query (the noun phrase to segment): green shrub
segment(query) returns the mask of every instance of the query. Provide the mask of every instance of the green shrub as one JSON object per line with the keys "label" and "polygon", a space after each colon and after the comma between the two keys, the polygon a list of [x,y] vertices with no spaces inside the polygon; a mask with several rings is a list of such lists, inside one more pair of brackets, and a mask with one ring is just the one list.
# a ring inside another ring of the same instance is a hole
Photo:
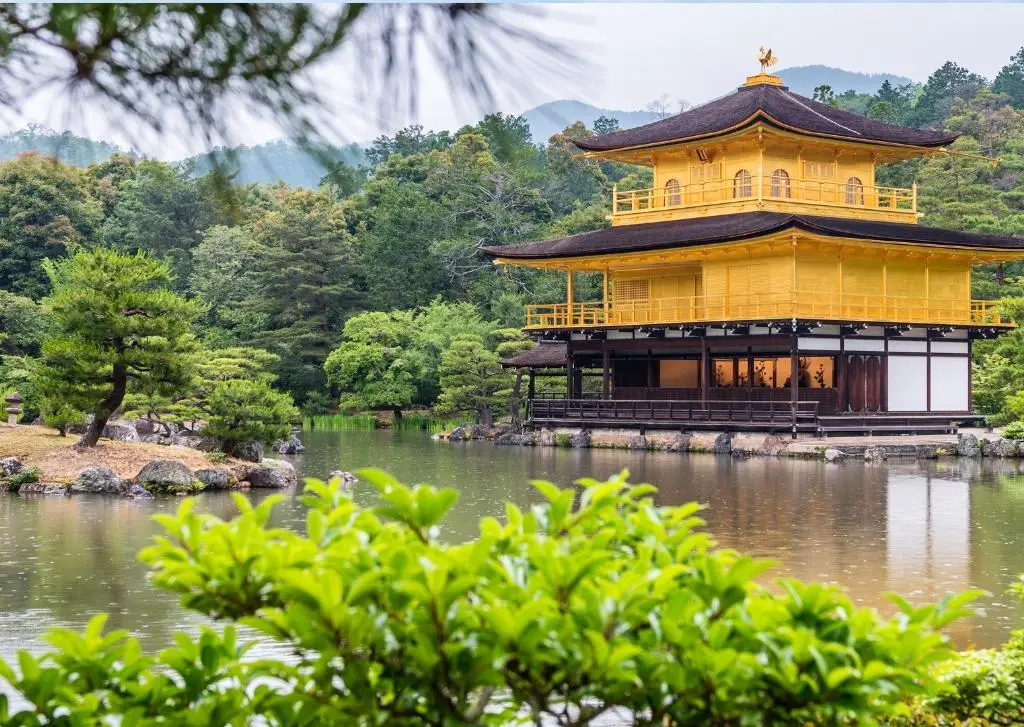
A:
{"label": "green shrub", "polygon": [[771,564],[716,547],[697,516],[698,504],[659,508],[652,499],[654,487],[629,485],[621,475],[603,483],[583,480],[579,490],[535,483],[546,504],[524,511],[508,503],[505,523],[484,517],[477,541],[448,546],[438,539],[445,516],[458,497],[454,490],[402,486],[378,470],[358,473],[380,491],[379,508],[357,506],[337,483],[308,482],[307,535],[268,526],[279,495],[254,505],[236,494],[240,515],[228,522],[196,512],[188,499],[175,515],[157,515],[165,534],[141,553],[156,586],[179,594],[184,607],[218,621],[241,622],[278,643],[288,658],[245,659],[232,622],[221,635],[206,628],[196,640],[179,634],[174,647],[153,658],[140,656],[139,645],[124,632],[102,633],[103,617],[94,618],[83,636],[57,628],[48,637],[55,650],[40,657],[19,653],[19,674],[0,662],[0,674],[34,711],[29,717],[11,717],[0,694],[1,724],[170,724],[187,712],[189,724],[344,725],[506,725],[515,723],[585,725],[617,708],[633,713],[638,725],[781,725],[869,723],[903,709],[902,696],[931,693],[930,664],[949,655],[941,628],[965,613],[973,591],[918,609],[897,598],[900,614],[888,620],[855,605],[836,587],[784,579],[775,593],[754,582]]}
{"label": "green shrub", "polygon": [[219,451],[212,451],[207,453],[206,454],[206,459],[213,464],[224,464],[230,462],[230,457],[225,452]]}
{"label": "green shrub", "polygon": [[1007,439],[1016,440],[1024,439],[1024,421],[1018,420],[1010,423],[1003,428],[1002,432],[1002,436]]}
{"label": "green shrub", "polygon": [[7,478],[7,484],[15,488],[19,487],[22,485],[34,483],[38,482],[41,471],[39,467],[24,467],[20,470]]}
{"label": "green shrub", "polygon": [[224,451],[230,451],[231,445],[239,441],[252,440],[268,442],[283,438],[289,433],[291,417],[296,413],[291,397],[287,394],[276,391],[265,381],[227,380],[218,383],[212,391],[208,400],[208,420],[203,432],[207,435],[224,439]]}
{"label": "green shrub", "polygon": [[1024,724],[1024,632],[1018,630],[1003,648],[964,652],[939,665],[934,671],[940,687],[935,695],[916,700],[912,715],[905,720],[898,720],[894,724],[911,726],[924,725],[1019,725]]}
{"label": "green shrub", "polygon": [[554,442],[555,446],[565,448],[571,447],[571,435],[567,433],[557,433],[554,438]]}

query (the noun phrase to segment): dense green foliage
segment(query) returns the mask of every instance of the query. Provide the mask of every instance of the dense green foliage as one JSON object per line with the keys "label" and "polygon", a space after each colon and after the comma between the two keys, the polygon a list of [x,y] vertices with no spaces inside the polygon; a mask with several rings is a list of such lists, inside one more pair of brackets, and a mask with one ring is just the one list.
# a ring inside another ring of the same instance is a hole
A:
{"label": "dense green foliage", "polygon": [[[11,725],[180,722],[185,713],[190,724],[505,725],[515,723],[585,725],[620,708],[629,711],[636,725],[863,724],[901,711],[901,699],[934,689],[928,667],[947,654],[948,641],[937,629],[964,615],[973,592],[918,609],[897,598],[899,614],[889,620],[855,605],[835,587],[784,579],[776,592],[754,583],[771,564],[716,547],[696,515],[700,506],[656,507],[651,486],[630,486],[622,475],[607,482],[581,481],[581,491],[535,483],[544,503],[524,512],[509,504],[506,524],[484,517],[478,540],[454,546],[439,540],[446,514],[458,498],[454,490],[402,486],[381,471],[362,471],[360,477],[378,487],[380,503],[374,510],[358,507],[338,483],[309,482],[306,534],[268,527],[277,495],[256,506],[236,495],[241,514],[228,523],[196,512],[190,500],[174,515],[157,515],[165,534],[142,553],[156,586],[179,595],[184,607],[227,625],[221,632],[205,626],[198,638],[179,635],[174,646],[151,658],[124,632],[103,633],[103,616],[94,618],[83,635],[57,628],[48,636],[54,650],[40,658],[21,652],[17,669],[0,663],[0,674],[31,707],[13,715],[0,694],[0,722]],[[278,643],[290,658],[245,659],[234,623],[243,623]]]}
{"label": "dense green foliage", "polygon": [[94,418],[79,445],[94,446],[108,420],[121,405],[130,385],[134,391],[145,394],[164,394],[176,391],[188,382],[190,374],[188,352],[191,346],[191,324],[201,310],[198,305],[167,289],[170,277],[167,265],[143,253],[126,254],[98,246],[46,267],[54,290],[48,302],[52,328],[43,343],[37,386],[47,402],[59,402],[73,409],[92,414]]}

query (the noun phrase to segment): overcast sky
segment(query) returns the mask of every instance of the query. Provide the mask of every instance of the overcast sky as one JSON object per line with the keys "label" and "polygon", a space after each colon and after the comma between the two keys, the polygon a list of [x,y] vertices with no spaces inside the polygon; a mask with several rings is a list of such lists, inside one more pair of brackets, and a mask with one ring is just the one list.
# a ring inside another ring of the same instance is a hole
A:
{"label": "overcast sky", "polygon": [[[895,4],[576,4],[536,6],[543,19],[521,18],[521,23],[563,43],[578,56],[569,74],[533,73],[529,79],[518,79],[514,62],[506,77],[492,79],[503,111],[518,112],[547,101],[570,97],[612,109],[636,110],[663,94],[695,104],[729,92],[758,69],[755,57],[760,44],[772,47],[782,68],[799,65],[824,64],[855,71],[896,73],[921,81],[946,60],[955,61],[990,79],[1024,42],[1024,4]],[[350,102],[342,84],[355,65],[344,57],[332,60],[316,74],[332,91],[343,141],[362,141],[415,120],[430,129],[455,128],[480,116],[483,110],[464,99],[452,99],[438,70],[425,64],[420,75],[418,117],[375,118]],[[126,132],[100,108],[69,107],[59,99],[41,96],[29,101],[20,117],[7,124],[15,127],[29,121],[117,143],[160,158],[173,159],[199,151],[196,141],[177,135],[161,138]],[[233,142],[253,145],[281,136],[274,123],[240,114],[234,123]]]}

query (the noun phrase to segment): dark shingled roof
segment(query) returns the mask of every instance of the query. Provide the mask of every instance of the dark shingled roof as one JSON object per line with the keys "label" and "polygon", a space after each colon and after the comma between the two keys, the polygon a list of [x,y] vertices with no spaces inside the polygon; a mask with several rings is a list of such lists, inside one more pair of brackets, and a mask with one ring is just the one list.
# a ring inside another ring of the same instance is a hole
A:
{"label": "dark shingled roof", "polygon": [[713,135],[761,121],[773,125],[793,128],[807,133],[867,142],[881,142],[922,147],[941,147],[953,142],[959,135],[941,131],[914,129],[886,123],[844,111],[793,93],[783,86],[761,84],[739,88],[736,92],[666,119],[631,129],[575,140],[576,145],[588,151],[606,151],[636,146],[661,144]]}
{"label": "dark shingled roof", "polygon": [[1000,236],[956,231],[910,224],[815,216],[776,212],[746,212],[732,214],[661,222],[616,226],[548,241],[484,247],[485,252],[495,257],[514,259],[539,259],[633,252],[666,248],[676,248],[728,242],[757,237],[794,228],[809,232],[839,237],[871,240],[991,249],[1024,250],[1024,238]]}
{"label": "dark shingled roof", "polygon": [[503,365],[516,368],[528,367],[532,368],[553,367],[562,367],[566,365],[567,357],[567,345],[563,342],[541,342],[532,349],[523,352],[509,359],[502,361]]}

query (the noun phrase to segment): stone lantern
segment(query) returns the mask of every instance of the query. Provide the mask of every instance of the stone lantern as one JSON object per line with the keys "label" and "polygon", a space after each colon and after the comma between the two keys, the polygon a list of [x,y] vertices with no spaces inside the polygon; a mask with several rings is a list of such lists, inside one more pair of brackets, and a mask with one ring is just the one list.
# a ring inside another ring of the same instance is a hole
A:
{"label": "stone lantern", "polygon": [[23,399],[17,392],[13,392],[5,397],[7,417],[7,424],[12,425],[16,425],[22,410],[21,404]]}

